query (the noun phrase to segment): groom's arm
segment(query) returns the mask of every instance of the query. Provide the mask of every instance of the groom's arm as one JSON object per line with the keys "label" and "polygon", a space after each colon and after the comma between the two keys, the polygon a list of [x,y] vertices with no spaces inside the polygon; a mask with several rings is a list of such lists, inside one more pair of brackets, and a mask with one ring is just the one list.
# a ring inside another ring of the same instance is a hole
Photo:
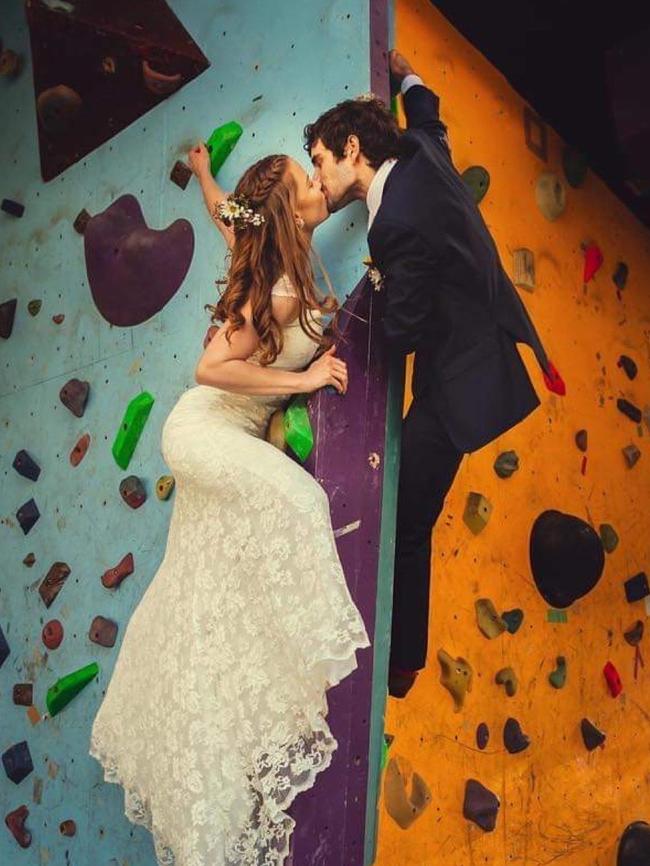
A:
{"label": "groom's arm", "polygon": [[440,99],[431,89],[425,86],[421,78],[415,72],[405,76],[401,83],[401,90],[403,97],[403,103],[409,129],[415,128],[424,130],[433,138],[435,143],[442,145],[451,156],[447,133],[447,128],[440,118],[439,109]]}

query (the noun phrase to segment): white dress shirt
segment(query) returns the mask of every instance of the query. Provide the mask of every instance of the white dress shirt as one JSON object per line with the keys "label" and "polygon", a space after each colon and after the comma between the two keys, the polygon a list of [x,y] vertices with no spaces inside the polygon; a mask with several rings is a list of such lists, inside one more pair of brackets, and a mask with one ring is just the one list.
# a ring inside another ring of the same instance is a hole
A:
{"label": "white dress shirt", "polygon": [[[390,172],[398,159],[390,158],[383,162],[376,172],[368,188],[366,199],[369,214],[368,219],[368,231],[369,231],[381,204],[385,182]],[[404,93],[412,86],[416,84],[423,84],[422,78],[416,74],[412,73],[405,76],[401,83],[401,92]]]}

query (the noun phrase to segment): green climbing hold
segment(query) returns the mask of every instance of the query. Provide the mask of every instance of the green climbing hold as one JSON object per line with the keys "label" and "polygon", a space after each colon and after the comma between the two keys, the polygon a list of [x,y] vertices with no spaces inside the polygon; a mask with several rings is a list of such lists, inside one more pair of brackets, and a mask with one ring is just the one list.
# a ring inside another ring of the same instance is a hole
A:
{"label": "green climbing hold", "polygon": [[239,123],[235,121],[230,121],[214,130],[206,143],[206,147],[210,154],[211,168],[211,172],[214,178],[234,148],[242,134],[243,130]]}
{"label": "green climbing hold", "polygon": [[515,634],[523,623],[524,613],[522,609],[512,609],[501,614],[501,620],[504,622],[509,633]]}
{"label": "green climbing hold", "polygon": [[509,697],[513,697],[516,693],[518,686],[518,680],[511,666],[498,671],[495,677],[495,682],[500,685],[504,685],[506,693]]}
{"label": "green climbing hold", "polygon": [[567,611],[560,609],[549,608],[547,611],[547,621],[551,623],[567,623],[568,621]]}
{"label": "green climbing hold", "polygon": [[500,478],[505,479],[511,477],[519,468],[519,458],[515,451],[511,450],[510,451],[502,452],[497,458],[493,467],[496,473]]}
{"label": "green climbing hold", "polygon": [[599,528],[599,533],[603,547],[606,553],[612,553],[618,545],[619,541],[619,537],[613,527],[609,524],[601,524]]}
{"label": "green climbing hold", "polygon": [[567,146],[564,148],[562,159],[564,173],[568,183],[573,188],[579,188],[583,184],[588,168],[586,157],[581,153]]}
{"label": "green climbing hold", "polygon": [[494,639],[507,630],[507,625],[497,613],[493,603],[490,599],[483,598],[476,600],[475,605],[477,624],[481,632],[489,639]]}
{"label": "green climbing hold", "polygon": [[462,173],[461,177],[467,187],[472,195],[476,204],[480,203],[489,189],[490,181],[490,175],[484,167],[480,166],[471,166]]}
{"label": "green climbing hold", "polygon": [[49,715],[53,717],[65,707],[99,672],[99,666],[94,662],[59,679],[53,686],[48,689],[46,696],[46,702]]}
{"label": "green climbing hold", "polygon": [[143,391],[131,400],[127,407],[112,446],[112,453],[117,464],[123,469],[127,469],[128,465],[136,447],[145,424],[155,401],[153,396],[147,391]]}
{"label": "green climbing hold", "polygon": [[469,492],[463,518],[465,523],[475,535],[480,533],[486,526],[492,512],[492,505],[483,495],[477,492]]}
{"label": "green climbing hold", "polygon": [[307,399],[306,395],[299,395],[288,404],[285,410],[283,422],[284,427],[285,441],[300,460],[304,462],[312,451],[314,444],[314,438],[306,403]]}
{"label": "green climbing hold", "polygon": [[566,659],[562,656],[558,656],[556,660],[557,667],[550,673],[548,678],[550,683],[554,688],[559,689],[563,688],[566,682],[567,672]]}

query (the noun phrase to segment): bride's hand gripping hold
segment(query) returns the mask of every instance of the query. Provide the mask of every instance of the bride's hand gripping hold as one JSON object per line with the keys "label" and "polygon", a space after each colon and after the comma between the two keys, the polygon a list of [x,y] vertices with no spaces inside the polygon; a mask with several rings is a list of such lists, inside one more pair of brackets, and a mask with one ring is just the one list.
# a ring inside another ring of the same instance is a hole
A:
{"label": "bride's hand gripping hold", "polygon": [[307,369],[302,375],[303,377],[304,390],[308,393],[330,385],[335,387],[338,392],[342,394],[346,393],[348,382],[347,362],[333,356],[336,350],[335,344],[321,354]]}

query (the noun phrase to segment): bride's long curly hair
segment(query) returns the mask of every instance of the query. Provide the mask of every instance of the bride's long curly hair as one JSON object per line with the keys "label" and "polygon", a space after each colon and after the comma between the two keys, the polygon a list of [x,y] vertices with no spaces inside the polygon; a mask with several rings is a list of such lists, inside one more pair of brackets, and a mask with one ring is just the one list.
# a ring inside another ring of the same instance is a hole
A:
{"label": "bride's long curly hair", "polygon": [[301,327],[319,346],[317,353],[333,344],[335,337],[321,334],[308,319],[309,308],[318,309],[325,314],[334,313],[331,325],[334,336],[341,337],[337,322],[340,306],[325,270],[321,265],[324,278],[331,293],[323,298],[315,282],[311,259],[312,249],[306,235],[298,228],[295,219],[297,189],[293,177],[289,171],[289,157],[281,153],[264,157],[247,169],[237,184],[234,195],[246,197],[251,208],[265,217],[261,225],[246,225],[236,228],[225,287],[215,305],[204,305],[212,311],[211,322],[224,322],[228,342],[232,333],[243,326],[246,321],[240,310],[249,298],[252,308],[252,322],[259,337],[259,346],[255,354],[262,366],[275,362],[284,345],[282,328],[274,318],[271,301],[271,288],[285,273],[295,290],[299,301],[299,319]]}

